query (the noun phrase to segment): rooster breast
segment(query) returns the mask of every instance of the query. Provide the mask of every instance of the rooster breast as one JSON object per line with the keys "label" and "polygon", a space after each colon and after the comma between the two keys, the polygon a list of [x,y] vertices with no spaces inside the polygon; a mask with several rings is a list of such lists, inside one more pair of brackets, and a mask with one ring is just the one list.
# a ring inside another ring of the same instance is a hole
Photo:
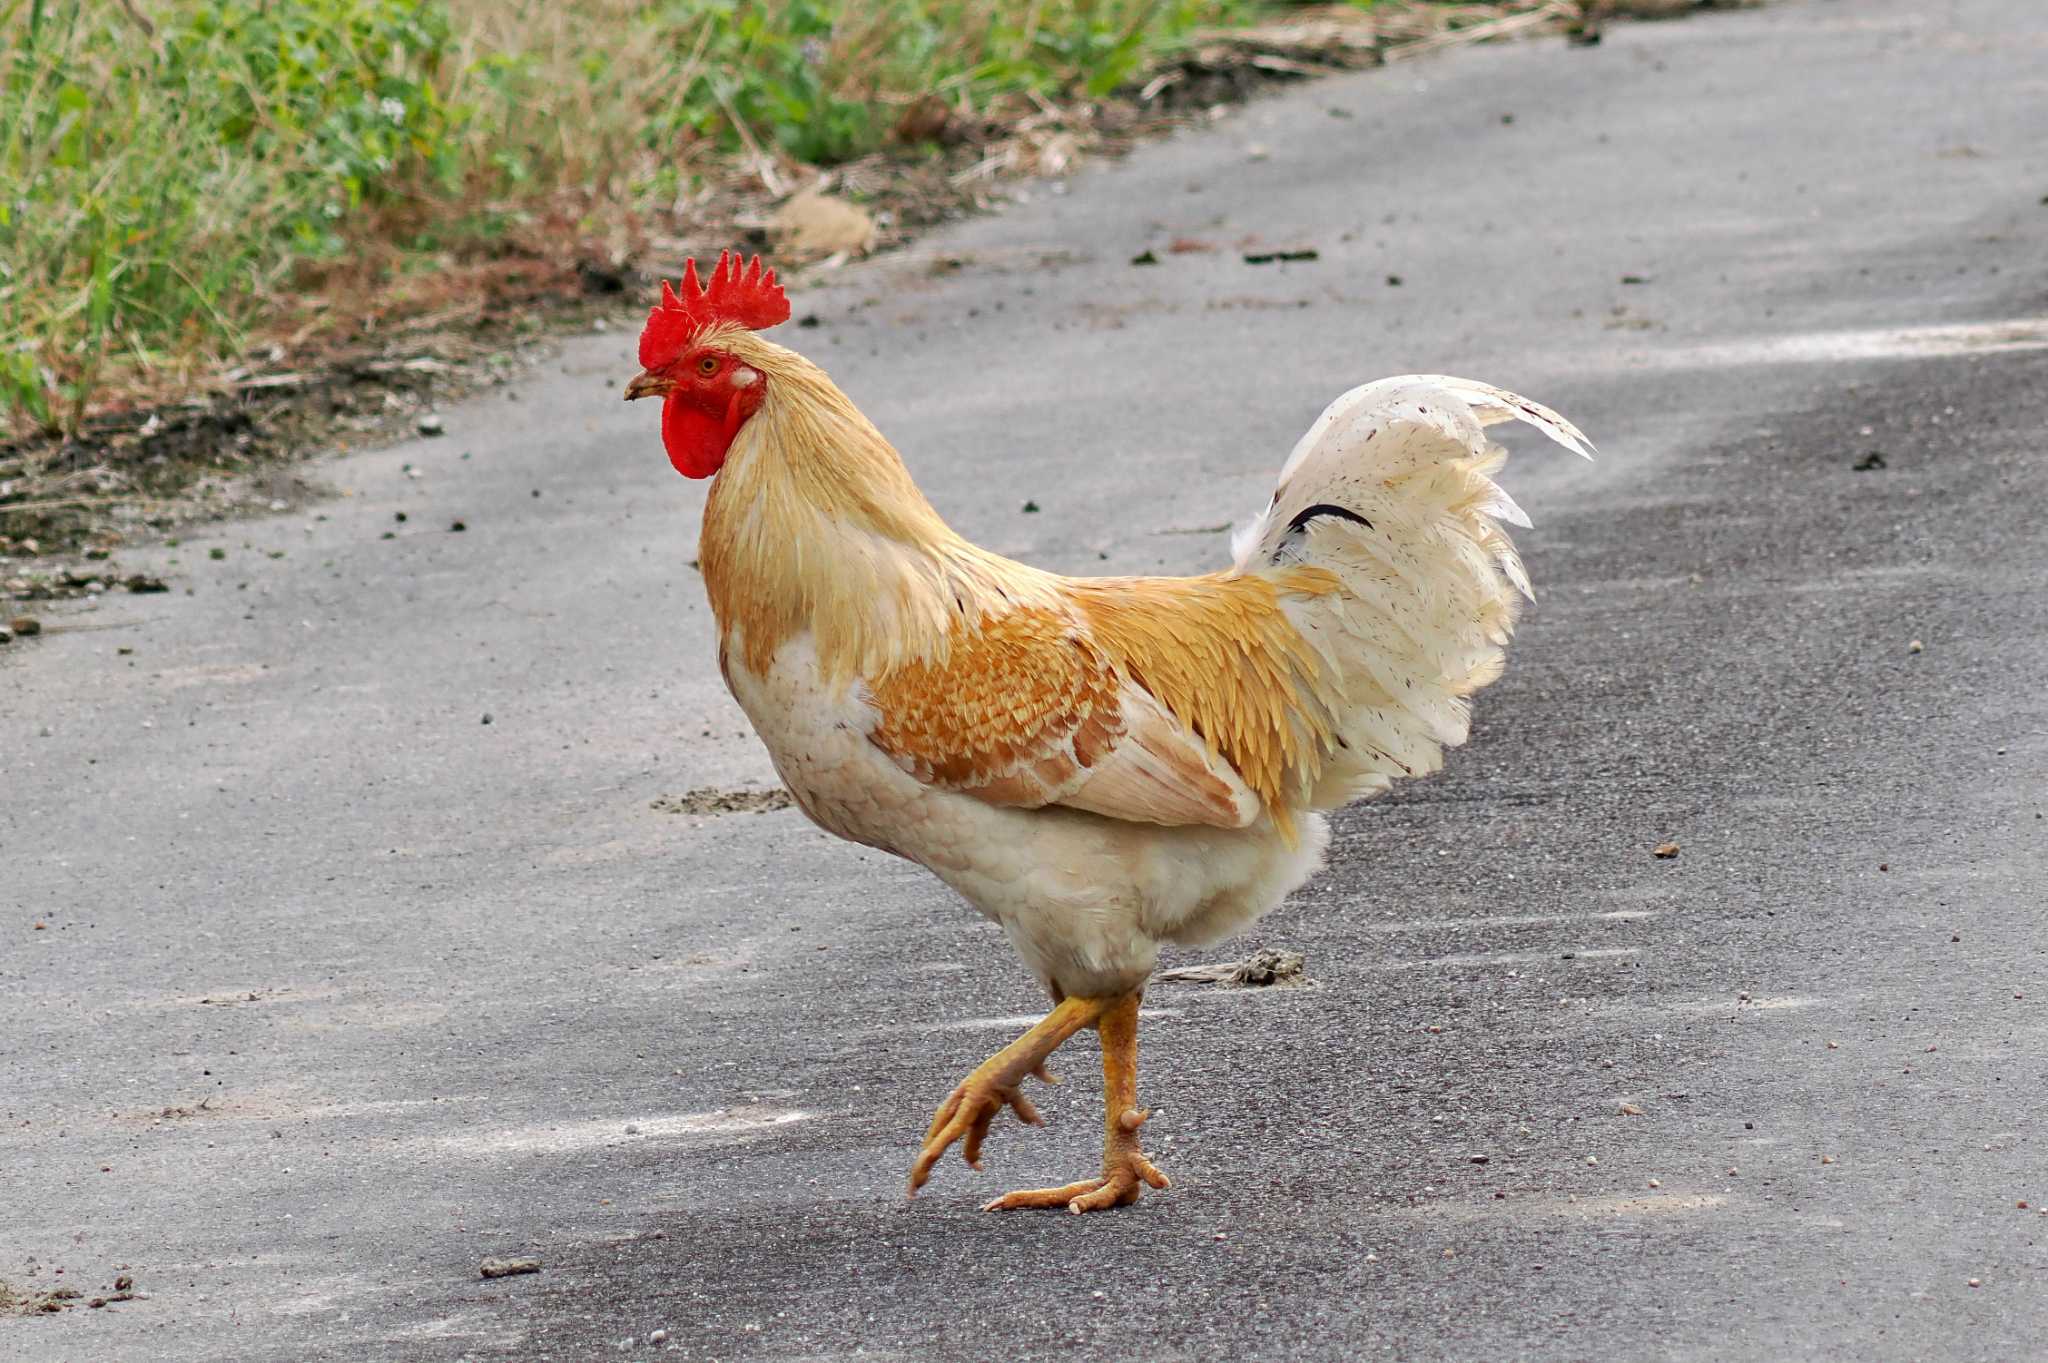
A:
{"label": "rooster breast", "polygon": [[1139,987],[1154,967],[1160,941],[1202,943],[1235,931],[1274,905],[1318,867],[1328,834],[1319,816],[1297,817],[1290,840],[1264,812],[1241,827],[1134,822],[1066,806],[1011,807],[920,779],[874,741],[881,716],[863,685],[826,679],[812,637],[802,633],[781,644],[765,671],[753,671],[738,648],[726,652],[727,681],[797,803],[814,822],[841,837],[896,854],[927,867],[1005,931],[1031,971],[1056,995],[1096,997]]}

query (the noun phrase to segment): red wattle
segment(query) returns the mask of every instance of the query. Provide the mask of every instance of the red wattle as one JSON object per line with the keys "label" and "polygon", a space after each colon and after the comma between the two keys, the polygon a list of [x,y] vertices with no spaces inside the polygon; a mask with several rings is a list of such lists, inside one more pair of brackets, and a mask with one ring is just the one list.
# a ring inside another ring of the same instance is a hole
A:
{"label": "red wattle", "polygon": [[685,477],[700,479],[712,476],[722,466],[734,433],[725,419],[708,413],[686,401],[682,393],[671,394],[664,402],[662,418],[662,439],[672,465]]}

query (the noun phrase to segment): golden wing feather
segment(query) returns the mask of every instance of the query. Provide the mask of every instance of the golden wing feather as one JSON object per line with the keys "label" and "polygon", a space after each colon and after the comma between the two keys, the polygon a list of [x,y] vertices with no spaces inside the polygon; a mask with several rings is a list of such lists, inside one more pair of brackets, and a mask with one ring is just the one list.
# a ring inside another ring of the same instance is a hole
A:
{"label": "golden wing feather", "polygon": [[[1312,779],[1330,732],[1329,705],[1315,652],[1285,619],[1279,603],[1286,589],[1260,579],[1221,577],[1071,583],[1073,609],[1021,608],[956,628],[941,661],[910,662],[868,685],[877,720],[869,738],[916,779],[996,804],[1028,808],[1061,805],[1130,821],[1242,827],[1270,807],[1286,823],[1285,795]],[[1304,582],[1298,589],[1313,595],[1323,584]]]}

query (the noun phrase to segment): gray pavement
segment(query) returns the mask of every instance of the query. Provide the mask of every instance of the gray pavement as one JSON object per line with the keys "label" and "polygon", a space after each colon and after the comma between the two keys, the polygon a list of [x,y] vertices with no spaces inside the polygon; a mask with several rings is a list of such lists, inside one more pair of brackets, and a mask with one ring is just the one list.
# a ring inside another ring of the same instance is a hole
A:
{"label": "gray pavement", "polygon": [[[191,592],[103,601],[0,667],[0,1282],[102,1290],[125,1271],[148,1299],[0,1324],[5,1360],[804,1358],[2021,1359],[2048,1348],[2048,920],[2048,609],[2042,449],[2048,406],[2048,9],[2030,0],[1792,0],[1763,10],[1612,30],[1596,50],[1504,44],[1302,87],[805,292],[789,334],[874,415],[960,530],[1006,553],[1074,572],[1187,571],[1223,561],[1221,525],[1255,508],[1295,435],[1344,386],[1406,370],[1466,373],[1555,404],[1603,447],[1591,466],[1524,436],[1507,483],[1538,524],[1520,536],[1542,599],[1447,773],[1342,816],[1331,867],[1247,940],[1304,951],[1315,990],[1154,989],[1143,1036],[1153,1152],[1176,1186],[1114,1217],[981,1216],[980,1198],[1085,1172],[1098,1134],[1090,1045],[1077,1042],[1043,1130],[999,1129],[980,1175],[952,1161],[910,1206],[901,1183],[930,1106],[1041,1002],[998,934],[916,869],[828,839],[791,812],[697,817],[650,807],[695,786],[770,786],[773,772],[719,685],[692,547],[702,492],[667,469],[649,410],[618,403],[631,336],[577,339],[546,372],[448,412],[448,437],[320,465],[345,497],[143,555]],[[1313,264],[1249,267],[1234,246],[1317,247]],[[480,1282],[487,1254],[538,1255],[541,1274]],[[1227,249],[1170,255],[1180,235]]]}

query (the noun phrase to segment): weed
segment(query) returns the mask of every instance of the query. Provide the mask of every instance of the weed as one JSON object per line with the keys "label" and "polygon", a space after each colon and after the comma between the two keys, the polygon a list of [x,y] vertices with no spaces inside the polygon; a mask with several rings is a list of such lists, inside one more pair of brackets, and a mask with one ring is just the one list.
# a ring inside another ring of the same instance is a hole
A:
{"label": "weed", "polygon": [[536,215],[571,210],[584,221],[664,215],[697,189],[700,158],[738,151],[827,166],[882,147],[912,103],[935,94],[968,113],[1010,97],[1100,97],[1132,79],[1149,61],[1200,26],[1252,17],[1257,0],[596,0],[573,6],[554,0],[163,0],[149,10],[105,0],[0,0],[0,402],[16,426],[71,434],[109,390],[174,391],[221,369],[262,329],[303,305],[293,289],[337,262],[368,259],[394,281],[425,272],[441,253],[504,241]]}
{"label": "weed", "polygon": [[0,178],[12,187],[0,202],[0,374],[10,406],[37,426],[75,428],[106,367],[119,364],[179,373],[216,362],[235,348],[295,259],[339,252],[341,223],[366,200],[403,192],[419,179],[451,184],[461,168],[438,91],[438,62],[449,41],[445,14],[401,0],[225,0],[176,5],[149,29],[119,6],[72,0],[0,1],[0,30],[9,49],[0,96]]}

